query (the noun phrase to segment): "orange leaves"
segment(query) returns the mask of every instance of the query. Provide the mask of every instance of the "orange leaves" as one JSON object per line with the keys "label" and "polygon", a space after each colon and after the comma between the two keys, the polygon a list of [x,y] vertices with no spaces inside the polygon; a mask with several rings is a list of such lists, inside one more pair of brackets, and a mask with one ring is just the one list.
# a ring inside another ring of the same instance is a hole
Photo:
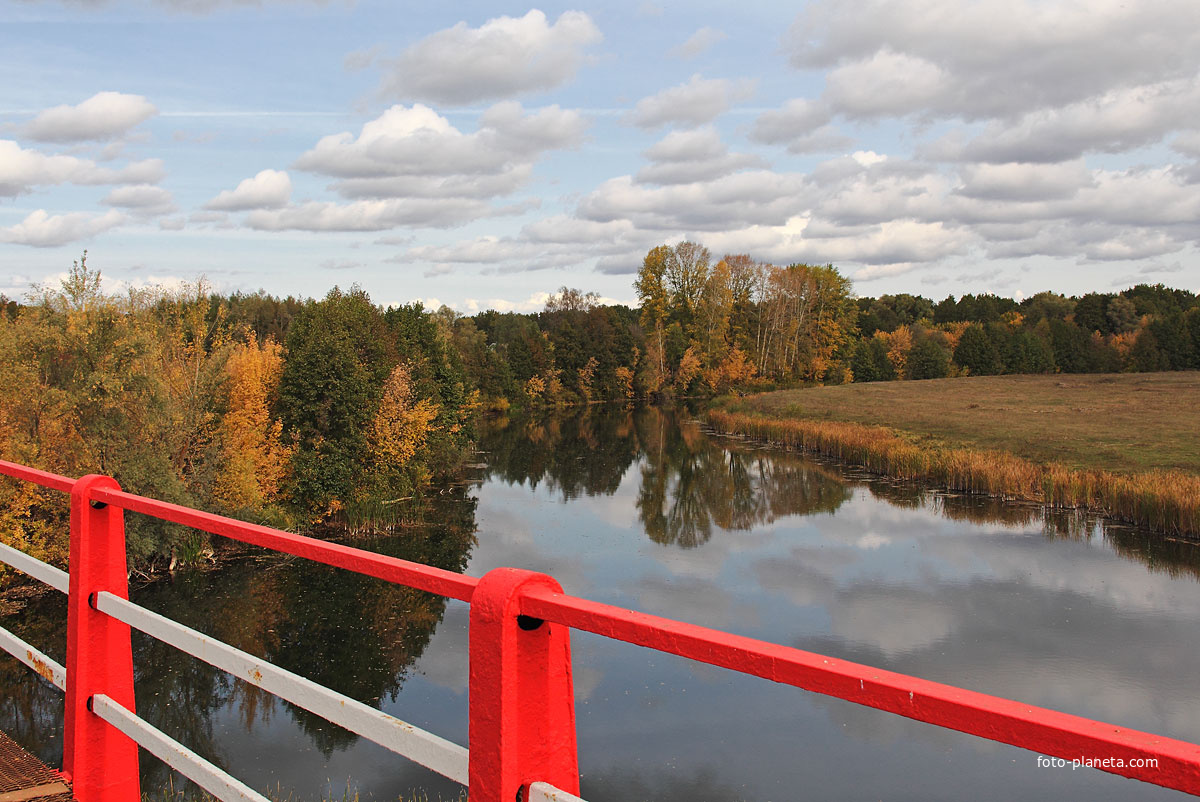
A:
{"label": "orange leaves", "polygon": [[386,382],[378,411],[368,431],[368,439],[372,461],[378,469],[386,470],[403,468],[425,443],[428,436],[434,429],[433,423],[439,412],[438,405],[430,399],[416,399],[409,368],[403,363],[393,369]]}
{"label": "orange leaves", "polygon": [[748,355],[735,345],[718,365],[704,371],[704,380],[715,393],[723,393],[733,388],[747,384],[755,375],[757,371],[756,367]]}
{"label": "orange leaves", "polygon": [[887,358],[895,370],[897,378],[907,378],[906,372],[908,356],[912,348],[913,342],[911,329],[906,325],[902,325],[890,333],[880,331],[875,333],[875,337],[883,341],[887,348]]}
{"label": "orange leaves", "polygon": [[214,483],[213,494],[232,509],[257,509],[276,500],[294,449],[283,444],[281,422],[270,417],[269,406],[277,389],[283,366],[282,347],[271,339],[261,344],[251,337],[235,347],[225,365],[227,380],[225,386],[227,409],[218,430],[221,468]]}

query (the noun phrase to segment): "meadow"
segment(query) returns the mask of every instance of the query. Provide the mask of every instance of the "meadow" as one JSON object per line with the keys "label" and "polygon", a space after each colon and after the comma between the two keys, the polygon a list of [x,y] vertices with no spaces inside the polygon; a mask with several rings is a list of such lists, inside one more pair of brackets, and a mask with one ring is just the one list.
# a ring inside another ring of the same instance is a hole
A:
{"label": "meadow", "polygon": [[839,458],[882,474],[953,489],[1063,507],[1084,508],[1174,534],[1200,536],[1200,437],[1197,433],[1196,410],[1200,408],[1200,373],[1180,373],[977,377],[816,387],[719,400],[708,413],[709,423],[720,431],[737,433]]}

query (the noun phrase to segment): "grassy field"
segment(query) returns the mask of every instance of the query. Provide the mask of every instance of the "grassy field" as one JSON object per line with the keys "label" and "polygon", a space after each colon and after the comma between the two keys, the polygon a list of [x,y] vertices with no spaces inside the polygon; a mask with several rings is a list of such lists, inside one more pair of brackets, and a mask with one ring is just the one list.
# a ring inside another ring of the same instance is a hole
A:
{"label": "grassy field", "polygon": [[1088,509],[1171,533],[1200,536],[1200,436],[1195,425],[1200,404],[1200,373],[1166,373],[1127,375],[987,377],[859,384],[778,392],[718,401],[708,412],[708,421],[716,428],[832,456],[890,476],[1000,497],[1041,502],[1052,507]]}
{"label": "grassy field", "polygon": [[774,392],[742,399],[737,406],[744,411],[817,420],[831,420],[890,427],[914,442],[938,446],[963,446],[1008,452],[1036,462],[1056,462],[1072,468],[1101,469],[1119,473],[1135,473],[1153,469],[1176,470],[1200,474],[1200,372],[1177,373],[976,377],[934,380],[867,383]]}

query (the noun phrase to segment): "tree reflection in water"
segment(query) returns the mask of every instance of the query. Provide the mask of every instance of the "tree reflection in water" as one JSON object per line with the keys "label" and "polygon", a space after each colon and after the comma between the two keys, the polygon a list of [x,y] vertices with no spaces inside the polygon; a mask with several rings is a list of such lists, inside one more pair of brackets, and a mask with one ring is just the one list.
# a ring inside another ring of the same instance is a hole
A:
{"label": "tree reflection in water", "polygon": [[636,462],[641,478],[636,505],[647,536],[657,543],[691,549],[710,540],[714,530],[745,531],[784,516],[834,512],[850,495],[850,488],[836,476],[793,455],[772,453],[733,441],[712,440],[687,410],[666,410],[654,407],[635,408],[590,407],[561,416],[518,423],[505,419],[487,431],[489,475],[506,482],[537,487],[543,483],[560,492],[564,500],[586,495],[612,495],[627,472]]}
{"label": "tree reflection in water", "polygon": [[[550,490],[564,500],[616,494],[623,481],[637,481],[632,497],[647,538],[665,546],[689,549],[730,533],[746,532],[789,516],[831,515],[860,494],[957,521],[1043,531],[1048,538],[1080,540],[1102,537],[1122,556],[1173,576],[1200,578],[1200,548],[1128,527],[1112,525],[1082,513],[1047,513],[1035,506],[1009,504],[999,499],[932,492],[915,484],[894,482],[740,440],[710,437],[691,411],[595,406],[544,418],[495,420],[481,433],[488,480]],[[139,603],[373,706],[393,703],[444,614],[442,598],[293,559],[252,554],[214,570],[186,573],[134,593]],[[220,729],[238,721],[247,732],[268,732],[281,716],[290,718],[324,756],[353,744],[357,737],[151,639],[134,635],[138,711],[157,726],[221,765],[233,757],[222,752]],[[451,485],[405,517],[421,521],[396,535],[353,544],[456,571],[465,568],[474,543],[476,501],[468,484]],[[0,659],[0,726],[49,763],[61,761],[62,694],[13,661]],[[61,661],[64,650],[65,603],[57,593],[25,601],[1,622]],[[167,773],[156,761],[145,760],[147,788],[160,787]],[[613,777],[610,784],[639,795],[644,789],[636,779]],[[692,794],[687,780],[674,789],[654,788],[683,799]]]}
{"label": "tree reflection in water", "polygon": [[[304,560],[254,553],[211,571],[191,571],[134,593],[134,600],[150,609],[374,707],[395,700],[414,661],[421,656],[444,613],[445,598]],[[134,632],[135,691],[138,714],[199,754],[222,766],[229,765],[216,733],[218,712],[231,707],[247,731],[267,726],[282,709],[326,756],[357,741],[356,735],[151,638]],[[449,487],[420,513],[424,523],[393,537],[353,542],[356,546],[456,571],[464,570],[474,541],[476,500],[461,486]],[[11,660],[0,665],[0,727],[49,764],[61,765],[63,695]],[[61,641],[66,608],[61,598],[46,596],[33,600],[18,616],[8,616],[3,623],[38,645]],[[141,762],[145,787],[164,786],[168,769],[154,759]],[[62,661],[63,644],[45,651]]]}

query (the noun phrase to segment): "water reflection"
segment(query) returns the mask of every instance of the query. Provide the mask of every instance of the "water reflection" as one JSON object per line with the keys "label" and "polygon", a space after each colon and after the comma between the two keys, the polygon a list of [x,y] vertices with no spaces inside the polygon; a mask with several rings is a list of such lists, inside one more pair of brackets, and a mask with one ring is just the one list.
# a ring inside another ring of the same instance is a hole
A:
{"label": "water reflection", "polygon": [[721,442],[710,437],[690,414],[657,408],[622,409],[589,407],[575,414],[516,424],[505,418],[487,432],[489,476],[535,489],[544,482],[566,501],[584,495],[613,495],[632,464],[639,462],[640,481],[636,505],[645,534],[656,543],[692,549],[709,541],[715,529],[744,532],[785,516],[835,512],[850,495],[850,487],[834,475],[800,459],[731,440]]}
{"label": "water reflection", "polygon": [[[51,684],[34,675],[25,665],[0,652],[0,728],[28,750],[55,766],[61,766],[62,742],[63,693]],[[65,658],[65,641],[66,597],[56,591],[32,596],[22,593],[3,602],[5,614],[0,623],[62,665]]]}
{"label": "water reflection", "polygon": [[[413,663],[422,655],[444,613],[445,598],[302,560],[254,552],[234,559],[216,571],[190,571],[135,592],[137,603],[376,708],[397,699]],[[199,754],[226,768],[240,761],[222,746],[222,730],[231,711],[246,731],[269,729],[282,712],[325,758],[356,743],[358,736],[306,711],[134,631],[136,705],[140,715]],[[399,536],[373,541],[355,540],[355,545],[402,558],[462,572],[474,542],[476,500],[464,488],[450,486],[423,513],[424,524],[412,527]],[[0,664],[0,725],[36,754],[57,766],[61,761],[62,694],[11,661]],[[66,609],[60,598],[37,598],[22,611],[16,630],[36,644],[59,642]],[[158,787],[166,782],[166,768],[154,760],[142,761],[146,787]],[[61,661],[62,646],[47,651]]]}
{"label": "water reflection", "polygon": [[[593,408],[541,419],[493,421],[480,442],[483,463],[409,517],[424,521],[389,537],[355,544],[478,576],[501,564],[546,571],[579,595],[1185,739],[1200,739],[1200,712],[1189,670],[1200,635],[1200,549],[1086,516],[938,492],[708,433],[689,410]],[[594,801],[650,799],[760,799],[811,798],[1168,798],[1151,788],[1094,774],[1037,774],[1030,754],[843,703],[583,634],[573,639],[584,796]],[[247,556],[218,570],[190,574],[137,591],[136,600],[187,624],[458,742],[466,743],[467,607],[458,603],[294,560]],[[162,728],[258,788],[280,783],[298,800],[349,789],[384,800],[417,788],[432,798],[457,796],[454,788],[307,713],[145,638],[135,642],[139,710]],[[13,661],[0,661],[0,724],[51,762],[61,749],[61,696]],[[46,597],[5,621],[61,658],[62,599]],[[148,787],[164,780],[165,770],[145,760]]]}

